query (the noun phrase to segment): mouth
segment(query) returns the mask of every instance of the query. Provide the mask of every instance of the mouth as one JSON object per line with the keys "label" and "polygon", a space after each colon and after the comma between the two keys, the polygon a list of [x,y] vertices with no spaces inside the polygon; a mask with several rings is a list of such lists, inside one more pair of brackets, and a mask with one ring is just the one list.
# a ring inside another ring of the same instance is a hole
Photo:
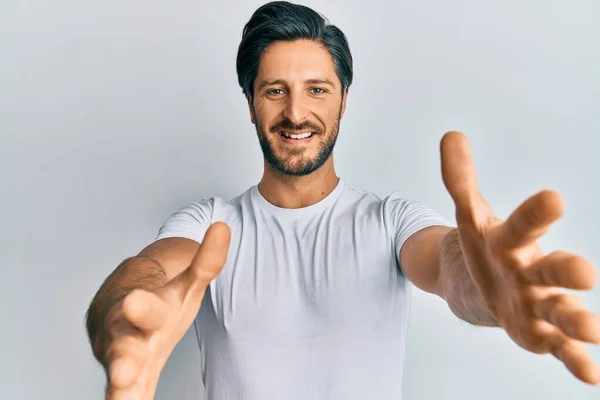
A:
{"label": "mouth", "polygon": [[300,140],[307,139],[313,136],[314,132],[304,132],[294,133],[285,131],[281,131],[279,134],[285,138],[295,140]]}
{"label": "mouth", "polygon": [[280,136],[285,143],[292,144],[304,144],[310,142],[313,137],[315,136],[315,132],[297,132],[279,131]]}

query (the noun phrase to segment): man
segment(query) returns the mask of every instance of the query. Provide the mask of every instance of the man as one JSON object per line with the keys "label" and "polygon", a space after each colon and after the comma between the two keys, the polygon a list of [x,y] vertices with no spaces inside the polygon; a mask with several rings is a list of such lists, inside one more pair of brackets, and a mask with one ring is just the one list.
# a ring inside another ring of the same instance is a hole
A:
{"label": "man", "polygon": [[467,138],[457,132],[446,133],[441,142],[442,178],[456,206],[456,229],[426,205],[393,194],[383,199],[354,187],[336,176],[332,155],[352,79],[352,59],[345,35],[308,7],[277,1],[257,9],[246,26],[237,59],[238,76],[264,156],[264,175],[259,183],[231,201],[208,197],[175,212],[161,228],[155,241],[135,256],[124,261],[104,282],[88,310],[87,328],[95,355],[108,372],[107,399],[152,399],[163,366],[181,338],[194,323],[201,350],[203,377],[208,400],[324,399],[400,399],[405,341],[412,285],[443,298],[455,315],[474,325],[502,327],[519,346],[534,353],[554,353],[578,379],[590,384],[600,384],[600,370],[586,353],[583,343],[600,343],[600,320],[582,306],[577,297],[563,292],[561,288],[592,289],[595,279],[595,267],[579,256],[558,252],[544,256],[535,242],[564,211],[560,195],[546,190],[523,202],[505,222],[497,219],[479,192]]}

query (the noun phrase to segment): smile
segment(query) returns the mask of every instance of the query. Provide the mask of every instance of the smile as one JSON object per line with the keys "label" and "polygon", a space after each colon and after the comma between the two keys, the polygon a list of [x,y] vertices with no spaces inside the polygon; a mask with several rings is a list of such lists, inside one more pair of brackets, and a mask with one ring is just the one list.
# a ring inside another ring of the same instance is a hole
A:
{"label": "smile", "polygon": [[279,133],[284,137],[288,139],[298,140],[307,139],[313,136],[313,132],[305,132],[294,134],[289,132],[283,131]]}

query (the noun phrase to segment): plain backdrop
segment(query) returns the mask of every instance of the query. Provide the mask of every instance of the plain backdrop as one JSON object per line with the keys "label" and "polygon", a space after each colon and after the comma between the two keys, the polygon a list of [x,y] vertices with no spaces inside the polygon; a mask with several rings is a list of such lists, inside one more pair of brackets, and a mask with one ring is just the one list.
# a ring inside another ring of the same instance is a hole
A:
{"label": "plain backdrop", "polygon": [[[233,197],[259,181],[262,171],[262,156],[235,73],[235,57],[243,26],[261,1],[55,0],[1,0],[0,5],[0,290],[0,399],[103,399],[104,376],[94,361],[84,331],[84,312],[103,279],[123,260],[153,240],[161,223],[177,208],[203,196]],[[482,192],[502,219],[526,198],[544,188],[556,189],[566,198],[566,214],[541,241],[544,251],[561,249],[581,254],[600,265],[600,162],[597,157],[600,137],[600,1],[524,1],[340,1],[304,2],[321,12],[347,34],[355,61],[355,76],[335,155],[338,174],[354,185],[384,196],[395,190],[425,202],[453,221],[453,203],[442,185],[438,142],[445,131],[459,128],[471,138]],[[456,319],[440,299],[417,291],[412,312],[404,381],[405,400],[503,400],[508,399],[599,400],[600,390],[578,382],[555,358],[526,353],[499,330],[472,327]],[[198,353],[192,334],[188,333],[171,357],[160,381],[157,399],[203,399]],[[600,287],[581,296],[592,310],[600,314]],[[600,362],[598,347],[589,346],[594,358]]]}

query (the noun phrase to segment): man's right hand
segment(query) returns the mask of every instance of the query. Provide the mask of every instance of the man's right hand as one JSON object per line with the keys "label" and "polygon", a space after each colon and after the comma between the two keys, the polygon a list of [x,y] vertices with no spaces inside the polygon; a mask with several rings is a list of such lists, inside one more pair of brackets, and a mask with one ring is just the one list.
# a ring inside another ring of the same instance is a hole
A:
{"label": "man's right hand", "polygon": [[137,289],[132,291],[109,312],[101,339],[102,360],[107,372],[107,382],[106,400],[153,400],[160,374],[172,351],[190,327],[198,312],[207,286],[221,271],[226,261],[230,240],[230,229],[225,223],[214,223],[207,231],[201,245],[190,266],[164,286],[152,291]]}

